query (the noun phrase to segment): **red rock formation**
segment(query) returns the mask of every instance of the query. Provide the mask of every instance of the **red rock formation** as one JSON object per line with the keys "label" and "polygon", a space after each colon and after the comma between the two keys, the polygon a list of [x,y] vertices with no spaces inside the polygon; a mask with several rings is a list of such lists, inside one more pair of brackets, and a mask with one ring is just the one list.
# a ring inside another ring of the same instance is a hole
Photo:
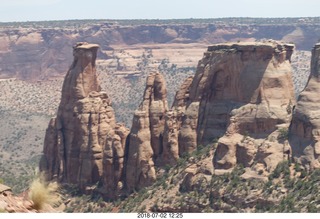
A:
{"label": "red rock formation", "polygon": [[128,158],[126,170],[126,182],[127,188],[131,191],[134,189],[138,189],[152,184],[155,180],[156,176],[155,175],[154,162],[159,159],[163,149],[162,146],[162,142],[165,118],[165,114],[168,110],[168,106],[166,96],[166,87],[164,79],[162,75],[158,73],[148,75],[143,101],[134,115],[130,137],[128,151]]}
{"label": "red rock formation", "polygon": [[54,209],[48,204],[44,204],[43,208],[38,210],[35,209],[33,201],[28,197],[28,193],[26,192],[18,196],[13,194],[11,188],[5,185],[1,184],[0,185],[0,207],[1,213],[37,213],[41,212],[54,213],[58,213],[58,211]]}
{"label": "red rock formation", "polygon": [[287,159],[291,149],[286,142],[277,143],[279,149],[269,148],[270,143],[267,137],[271,136],[273,141],[277,141],[278,129],[289,125],[292,108],[295,102],[293,83],[291,77],[291,70],[290,59],[293,49],[293,45],[271,41],[266,43],[256,43],[220,44],[209,47],[203,58],[199,62],[196,74],[193,79],[188,79],[177,94],[172,110],[167,113],[164,140],[163,160],[167,163],[174,164],[178,157],[195,150],[199,144],[206,145],[221,136],[214,158],[214,164],[216,169],[231,169],[238,163],[248,166],[252,165],[254,161],[262,163],[263,170],[272,170],[282,159]]}
{"label": "red rock formation", "polygon": [[148,114],[146,111],[141,111],[137,110],[134,115],[133,122],[131,130],[129,137],[129,141],[128,154],[126,166],[126,186],[129,191],[151,185],[155,181],[156,177],[153,158],[154,153],[152,149],[151,142],[150,122]]}
{"label": "red rock formation", "polygon": [[291,124],[289,133],[290,137],[290,144],[292,148],[292,152],[294,157],[296,158],[302,163],[310,168],[320,168],[320,107],[319,109],[320,98],[320,44],[316,44],[312,50],[311,73],[307,84],[305,88],[301,93],[298,98],[297,104],[294,110]]}
{"label": "red rock formation", "polygon": [[114,112],[108,95],[104,92],[102,92],[98,82],[95,67],[95,63],[98,45],[83,43],[78,43],[74,48],[74,60],[65,78],[62,90],[61,102],[58,110],[57,117],[52,119],[49,124],[46,134],[44,146],[44,155],[40,165],[40,169],[46,172],[49,179],[57,179],[62,182],[77,184],[82,188],[93,183],[100,181],[104,182],[105,189],[109,192],[114,193],[117,189],[123,168],[125,141],[128,131],[123,125],[116,124]]}
{"label": "red rock formation", "polygon": [[[43,160],[40,169],[47,171],[50,179],[57,178],[61,181],[77,184],[82,187],[99,181],[103,182],[104,191],[112,198],[123,185],[129,192],[151,185],[156,179],[155,165],[172,165],[185,153],[192,153],[200,144],[207,145],[220,136],[217,148],[211,158],[215,169],[230,170],[237,164],[242,164],[246,167],[251,167],[260,173],[273,170],[280,161],[290,158],[291,148],[287,141],[279,137],[281,130],[289,126],[292,114],[292,108],[295,103],[293,83],[291,77],[290,59],[294,46],[271,41],[266,43],[254,43],[222,44],[210,46],[198,66],[196,75],[186,79],[177,93],[171,111],[167,106],[165,81],[160,73],[148,75],[142,102],[135,112],[130,135],[124,126],[116,124],[111,102],[107,94],[101,91],[95,72],[96,45],[84,44],[77,45],[74,50],[75,60],[67,75],[63,86],[62,97],[57,117],[51,120],[46,135]],[[197,178],[208,177],[214,170],[211,162],[210,171],[198,172],[190,169],[189,179],[184,182],[191,188]]]}
{"label": "red rock formation", "polygon": [[182,84],[176,94],[173,105],[170,111],[166,112],[165,122],[163,142],[162,164],[166,164],[171,165],[175,164],[178,158],[183,155],[184,151],[180,145],[179,137],[183,118],[185,113],[187,103],[189,99],[189,89],[191,84],[193,80],[193,77],[188,77]]}
{"label": "red rock formation", "polygon": [[[291,119],[291,113],[294,102],[295,103],[293,82],[291,78],[291,73],[290,58],[292,53],[293,45],[281,44],[273,42],[265,44],[256,44],[222,45],[209,48],[210,53],[206,60],[214,60],[212,65],[204,73],[202,77],[208,78],[211,83],[207,85],[206,93],[206,97],[201,99],[200,107],[199,111],[198,142],[209,142],[210,137],[218,137],[221,132],[226,134],[219,140],[214,159],[214,164],[216,169],[229,169],[233,167],[238,163],[242,163],[246,166],[251,166],[254,161],[263,164],[266,170],[272,170],[282,160],[288,158],[287,154],[290,153],[290,148],[287,148],[285,144],[269,141],[268,136],[277,131],[280,126],[288,126]],[[247,135],[254,137],[249,142],[246,138]],[[208,88],[211,84],[211,90]]]}
{"label": "red rock formation", "polygon": [[[279,143],[279,146],[269,148],[270,143],[266,137],[273,133],[273,138],[277,139],[278,130],[281,125],[288,125],[291,118],[291,111],[295,101],[293,83],[291,77],[291,70],[290,59],[293,49],[293,45],[279,43],[272,41],[265,43],[220,44],[209,47],[202,60],[199,61],[197,72],[193,79],[188,78],[178,92],[172,110],[167,113],[164,137],[163,163],[174,164],[177,159],[185,153],[190,153],[196,149],[199,144],[207,145],[217,138],[221,137],[214,158],[215,169],[232,169],[237,163],[241,163],[245,166],[251,166],[254,161],[263,163],[265,168],[270,170],[275,167],[278,162],[288,157],[290,149],[287,144]],[[275,162],[270,162],[271,157]],[[275,141],[270,145],[276,145]]]}
{"label": "red rock formation", "polygon": [[167,93],[165,81],[161,74],[157,73],[158,74],[152,74],[148,76],[146,88],[144,94],[144,98],[142,103],[140,109],[148,111],[149,115],[150,123],[151,140],[151,144],[154,154],[154,159],[157,160],[162,151],[162,139],[164,127],[164,120],[165,120],[164,116],[168,109],[167,97]]}

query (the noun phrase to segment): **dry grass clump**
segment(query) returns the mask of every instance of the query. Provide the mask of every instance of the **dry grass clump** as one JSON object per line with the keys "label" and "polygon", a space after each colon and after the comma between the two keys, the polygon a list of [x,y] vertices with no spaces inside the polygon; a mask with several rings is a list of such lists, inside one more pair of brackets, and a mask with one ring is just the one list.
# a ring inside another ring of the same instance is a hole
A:
{"label": "dry grass clump", "polygon": [[55,182],[51,182],[49,183],[44,180],[44,177],[40,176],[33,181],[30,186],[29,196],[30,198],[33,202],[33,207],[38,210],[43,209],[46,203],[47,204],[51,205],[59,201],[59,197],[56,192],[58,189],[58,184]]}

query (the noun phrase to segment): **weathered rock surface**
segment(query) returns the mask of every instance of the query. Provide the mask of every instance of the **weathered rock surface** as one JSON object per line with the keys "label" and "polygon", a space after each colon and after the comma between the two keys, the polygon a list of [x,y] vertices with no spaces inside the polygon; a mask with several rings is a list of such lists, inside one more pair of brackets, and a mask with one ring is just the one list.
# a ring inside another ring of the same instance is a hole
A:
{"label": "weathered rock surface", "polygon": [[[214,161],[215,169],[232,169],[236,164],[240,163],[247,167],[251,166],[254,162],[258,164],[260,172],[273,170],[280,161],[288,159],[291,152],[288,142],[278,139],[281,129],[286,129],[291,121],[292,109],[295,103],[294,88],[291,72],[290,58],[292,54],[294,45],[288,44],[283,44],[273,41],[265,43],[220,44],[209,47],[202,60],[199,61],[197,72],[193,79],[189,78],[185,81],[177,93],[172,109],[166,113],[163,147],[163,160],[168,164],[174,164],[177,159],[185,153],[190,153],[196,149],[198,145],[207,145],[219,138],[218,146],[215,152]],[[279,145],[274,147],[271,145]]]}
{"label": "weathered rock surface", "polygon": [[171,165],[175,164],[178,158],[183,155],[184,151],[180,145],[181,140],[180,139],[180,135],[181,127],[185,112],[186,108],[187,101],[189,100],[189,89],[191,84],[193,80],[193,77],[188,77],[182,84],[176,94],[172,108],[166,113],[165,118],[165,123],[163,139],[163,143],[162,164],[166,164]]}
{"label": "weathered rock surface", "polygon": [[22,194],[17,196],[13,194],[11,188],[5,185],[1,184],[0,185],[0,209],[1,213],[29,213],[46,212],[57,213],[58,211],[54,209],[49,205],[45,204],[41,210],[36,210],[33,205],[34,205],[33,201],[28,197],[28,193],[26,192]]}
{"label": "weathered rock surface", "polygon": [[156,179],[156,175],[153,158],[154,153],[152,149],[151,142],[150,122],[148,114],[146,111],[141,111],[137,110],[134,115],[132,128],[129,137],[129,142],[127,162],[126,169],[126,186],[129,191],[143,187],[151,185]]}
{"label": "weathered rock surface", "polygon": [[305,163],[309,163],[314,167],[318,167],[318,148],[320,128],[317,104],[320,100],[316,95],[319,90],[319,70],[318,66],[320,46],[316,45],[313,52],[312,75],[306,88],[299,98],[290,129],[290,133],[296,135],[287,140],[288,128],[291,121],[293,108],[295,104],[294,86],[292,81],[290,60],[294,46],[273,41],[258,43],[219,44],[210,46],[198,66],[196,75],[185,80],[176,94],[172,109],[168,109],[166,85],[163,76],[158,73],[153,73],[148,76],[142,102],[135,112],[130,133],[123,125],[116,123],[110,99],[106,93],[101,91],[95,72],[95,62],[98,46],[90,44],[78,44],[74,49],[74,61],[66,77],[63,87],[61,101],[57,116],[50,121],[45,140],[44,155],[40,167],[48,173],[49,179],[58,179],[59,181],[77,184],[82,188],[97,182],[102,182],[104,191],[112,198],[122,189],[129,191],[138,190],[154,183],[156,179],[156,166],[173,165],[186,153],[192,153],[200,145],[212,146],[214,141],[218,140],[217,148],[212,148],[209,156],[199,163],[194,163],[185,170],[181,187],[191,191],[204,181],[210,181],[213,174],[229,172],[238,164],[242,164],[249,171],[248,176],[254,175],[264,179],[281,161],[290,159],[292,153]]}
{"label": "weathered rock surface", "polygon": [[154,74],[150,74],[147,79],[146,86],[144,93],[143,100],[138,109],[134,115],[132,127],[129,140],[128,154],[128,158],[126,170],[126,183],[129,190],[136,188],[140,188],[149,185],[154,182],[156,177],[155,175],[154,162],[158,161],[163,150],[162,142],[165,123],[165,115],[168,109],[168,106],[166,96],[166,87],[164,79],[162,75],[158,73]]}
{"label": "weathered rock surface", "polygon": [[297,104],[294,110],[289,132],[290,139],[289,139],[292,150],[293,156],[299,160],[302,163],[310,168],[320,168],[320,106],[319,108],[320,99],[320,44],[316,44],[312,50],[311,69],[311,73],[307,84],[305,88],[301,93],[298,98]]}
{"label": "weathered rock surface", "polygon": [[187,167],[183,172],[184,177],[182,182],[180,185],[180,190],[184,191],[201,190],[202,184],[207,184],[211,181],[212,177],[214,174],[214,170],[211,160],[212,162],[213,154],[213,150],[210,150],[206,156],[200,161],[196,162],[192,156],[190,159],[192,163],[192,164]]}
{"label": "weathered rock surface", "polygon": [[[221,44],[210,46],[198,65],[197,72],[193,79],[189,78],[182,86],[176,97],[172,110],[167,113],[164,137],[164,156],[169,164],[173,163],[178,157],[196,150],[197,146],[210,144],[215,139],[221,137],[214,158],[215,169],[229,169],[234,167],[237,163],[241,163],[245,166],[251,166],[255,160],[257,154],[265,153],[265,157],[272,156],[269,149],[258,151],[258,145],[269,145],[262,140],[255,141],[255,139],[266,139],[270,134],[277,135],[279,126],[288,125],[291,119],[292,108],[295,102],[293,83],[291,77],[291,71],[290,58],[293,51],[293,45],[271,41],[267,43],[255,43]],[[272,151],[279,159],[272,163],[266,162],[264,157],[261,161],[269,171],[291,151],[284,150],[285,146],[281,146],[281,150]],[[248,135],[254,137],[249,141],[244,141]]]}
{"label": "weathered rock surface", "polygon": [[74,60],[67,74],[63,85],[61,101],[56,118],[51,119],[46,134],[44,146],[44,155],[40,164],[40,169],[46,172],[49,180],[56,179],[62,182],[77,184],[82,188],[102,180],[107,191],[113,192],[117,191],[117,187],[121,177],[123,169],[125,143],[128,131],[122,124],[116,124],[114,112],[111,105],[111,101],[106,93],[102,92],[97,77],[95,67],[95,63],[98,47],[96,44],[79,43],[74,48]]}
{"label": "weathered rock surface", "polygon": [[[211,81],[205,90],[208,97],[201,101],[199,112],[199,124],[198,128],[199,134],[199,142],[209,142],[212,137],[218,137],[225,132],[223,137],[219,139],[214,161],[215,169],[229,169],[234,167],[237,163],[241,163],[245,166],[251,166],[254,161],[269,171],[273,170],[279,162],[288,158],[287,154],[291,151],[283,144],[276,141],[272,142],[265,140],[270,134],[275,135],[279,128],[290,123],[292,112],[292,108],[295,102],[293,83],[291,77],[291,72],[290,59],[293,49],[292,45],[270,42],[266,44],[219,45],[209,48],[206,60],[214,60],[214,64],[206,70],[201,78]],[[248,141],[245,137],[249,135],[254,137]],[[206,86],[196,86],[201,88]],[[211,90],[208,88],[211,84]]]}
{"label": "weathered rock surface", "polygon": [[70,46],[77,42],[84,40],[99,43],[104,51],[110,51],[110,47],[150,44],[162,44],[161,48],[166,44],[171,45],[175,44],[186,45],[192,43],[200,43],[205,42],[213,43],[242,40],[242,41],[268,38],[296,42],[298,49],[307,50],[318,40],[319,30],[319,26],[317,18],[309,18],[302,22],[299,18],[287,20],[286,18],[275,20],[271,26],[270,19],[261,19],[257,24],[256,19],[250,19],[246,18],[240,19],[232,19],[228,18],[201,22],[197,21],[186,21],[187,23],[173,23],[173,21],[166,23],[153,21],[157,23],[143,23],[139,24],[135,22],[128,24],[128,21],[111,23],[107,20],[95,21],[65,21],[47,22],[7,23],[0,26],[0,77],[15,77],[29,80],[31,79],[35,80],[63,74],[72,59],[70,55]]}
{"label": "weathered rock surface", "polygon": [[288,142],[280,137],[281,131],[286,131],[290,123],[295,99],[290,60],[294,46],[290,44],[283,44],[273,41],[265,43],[218,44],[210,47],[199,62],[195,78],[188,78],[182,85],[176,96],[172,109],[166,113],[165,127],[164,131],[162,160],[167,164],[173,165],[182,154],[194,152],[198,145],[210,145],[215,139],[219,139],[214,158],[215,169],[231,169],[237,164],[242,164],[246,167],[250,167],[256,162],[258,172],[272,171],[281,160],[288,159],[291,152]]}
{"label": "weathered rock surface", "polygon": [[157,160],[159,156],[162,152],[162,142],[164,126],[165,114],[168,110],[167,95],[165,80],[161,74],[157,73],[158,74],[152,74],[148,76],[146,88],[144,94],[144,98],[142,103],[140,107],[142,110],[149,111],[149,117],[151,137],[151,142],[152,148],[154,152],[154,159]]}

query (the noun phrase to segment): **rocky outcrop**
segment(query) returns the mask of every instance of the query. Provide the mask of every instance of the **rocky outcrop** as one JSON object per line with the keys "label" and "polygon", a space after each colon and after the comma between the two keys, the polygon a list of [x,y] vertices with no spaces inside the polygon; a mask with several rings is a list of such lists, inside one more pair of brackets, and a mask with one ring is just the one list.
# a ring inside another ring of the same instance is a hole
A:
{"label": "rocky outcrop", "polygon": [[1,213],[16,213],[14,212],[21,213],[27,213],[36,212],[36,211],[33,207],[33,202],[29,200],[24,197],[15,197],[12,193],[12,192],[11,188],[6,186],[2,184],[0,184],[0,209]]}
{"label": "rocky outcrop", "polygon": [[158,74],[152,74],[148,76],[146,88],[144,94],[144,98],[140,108],[145,111],[148,112],[149,116],[151,140],[151,145],[154,152],[154,158],[156,161],[162,152],[162,142],[165,118],[164,117],[168,109],[167,97],[167,93],[165,81],[161,74],[157,73]]}
{"label": "rocky outcrop", "polygon": [[46,172],[49,180],[56,179],[62,182],[77,184],[82,188],[99,181],[103,182],[106,190],[114,193],[118,188],[123,169],[125,143],[128,131],[122,124],[116,124],[114,111],[111,105],[111,100],[105,92],[102,92],[96,74],[95,63],[98,45],[94,44],[78,43],[74,48],[74,60],[65,78],[62,90],[62,95],[60,104],[56,118],[51,119],[46,134],[44,146],[44,155],[40,164],[40,169]]}
{"label": "rocky outcrop", "polygon": [[320,44],[316,44],[312,50],[311,69],[311,73],[307,84],[305,88],[301,93],[298,98],[297,104],[294,110],[289,132],[290,139],[289,139],[292,150],[293,156],[299,161],[309,168],[320,168],[320,107],[319,109],[320,98]]}
{"label": "rocky outcrop", "polygon": [[154,153],[152,149],[151,142],[150,122],[149,117],[147,112],[137,110],[134,115],[132,128],[129,137],[129,142],[127,162],[126,169],[126,186],[129,191],[133,191],[134,189],[138,189],[145,186],[151,185],[155,181],[156,177],[153,158]]}
{"label": "rocky outcrop", "polygon": [[290,138],[288,142],[288,131],[295,102],[294,88],[292,80],[290,58],[295,46],[272,41],[265,43],[256,43],[221,44],[210,46],[204,56],[199,62],[196,75],[185,80],[176,94],[172,109],[168,109],[166,85],[163,76],[158,73],[153,73],[148,76],[142,102],[134,114],[131,132],[122,125],[116,123],[110,99],[106,93],[101,91],[95,71],[95,62],[98,45],[81,43],[74,47],[74,61],[66,76],[63,87],[61,101],[57,116],[50,121],[45,140],[44,155],[40,166],[42,170],[46,171],[49,179],[57,179],[62,182],[77,184],[83,188],[98,182],[102,182],[102,190],[110,197],[115,197],[119,191],[131,192],[148,186],[156,181],[156,166],[174,165],[180,157],[193,152],[201,145],[196,154],[201,153],[201,148],[210,147],[217,141],[216,147],[210,148],[210,154],[204,162],[192,165],[186,169],[182,187],[191,190],[204,180],[210,180],[213,173],[220,174],[233,169],[237,164],[241,164],[251,171],[248,175],[255,171],[255,176],[265,178],[281,161],[290,159],[292,153],[296,156],[300,156],[300,161],[318,167],[319,114],[315,104],[320,101],[316,94],[319,90],[319,78],[318,63],[320,46],[316,45],[313,52],[312,73],[307,86],[300,96],[289,131]]}
{"label": "rocky outcrop", "polygon": [[[292,81],[290,59],[294,46],[290,44],[283,44],[273,41],[265,43],[220,44],[209,47],[203,58],[199,62],[196,74],[193,79],[188,78],[177,93],[172,109],[166,113],[166,117],[163,147],[163,160],[169,164],[174,164],[176,160],[184,154],[193,152],[198,146],[211,144],[215,139],[219,139],[214,158],[214,165],[216,169],[232,169],[236,164],[241,163],[248,168],[254,163],[261,163],[263,170],[271,171],[281,160],[286,159],[291,152],[287,142],[278,137],[282,129],[287,129],[291,119],[293,107],[295,103],[294,86]],[[279,144],[275,149],[272,145]]]}
{"label": "rocky outcrop", "polygon": [[[299,18],[292,18],[289,23],[287,18],[273,20],[269,18],[260,20],[255,23],[256,19],[240,18],[233,19],[228,18],[215,20],[191,22],[187,20],[183,23],[163,22],[153,21],[139,24],[135,22],[126,21],[117,23],[104,20],[92,22],[90,21],[73,21],[10,23],[3,24],[0,28],[0,78],[7,78],[15,77],[26,80],[36,80],[58,75],[62,75],[72,59],[70,55],[70,46],[77,42],[85,40],[98,43],[101,45],[104,52],[112,50],[112,47],[118,47],[134,45],[153,44],[169,44],[168,49],[174,44],[186,45],[192,43],[200,43],[205,42],[214,43],[240,40],[245,41],[260,40],[264,38],[281,39],[290,42],[295,42],[298,48],[302,50],[307,50],[318,40],[319,30],[319,26],[317,18],[309,18],[302,22]],[[133,69],[139,61],[138,61],[132,65]],[[100,53],[101,57],[106,53]]]}
{"label": "rocky outcrop", "polygon": [[189,99],[189,89],[191,84],[193,80],[193,77],[188,77],[182,84],[176,94],[172,108],[166,113],[165,118],[165,124],[163,138],[163,143],[162,164],[174,165],[180,156],[182,156],[185,151],[180,145],[181,140],[180,139],[181,127],[185,112],[187,103]]}
{"label": "rocky outcrop", "polygon": [[[169,154],[167,149],[176,148],[178,142],[179,156],[196,150],[198,145],[206,145],[224,135],[219,141],[214,160],[214,164],[216,168],[230,169],[237,164],[237,156],[246,167],[251,165],[258,151],[258,145],[267,144],[267,142],[247,142],[243,140],[249,135],[255,138],[265,138],[277,130],[279,126],[290,123],[292,108],[295,102],[293,85],[291,75],[290,59],[293,49],[293,45],[279,43],[272,41],[266,43],[255,43],[221,44],[210,46],[198,66],[196,75],[191,83],[186,82],[183,89],[177,94],[173,110],[167,113],[166,128],[164,146],[165,157],[177,158],[176,150],[172,150]],[[183,90],[188,90],[188,95],[184,96]]]}
{"label": "rocky outcrop", "polygon": [[[209,78],[212,90],[206,89],[207,97],[205,101],[201,101],[199,112],[199,125],[198,129],[200,142],[208,142],[210,136],[217,137],[225,132],[225,135],[219,139],[214,160],[214,165],[216,169],[232,169],[237,163],[241,163],[245,166],[251,166],[254,161],[262,166],[260,171],[266,170],[270,171],[274,169],[278,163],[284,159],[288,159],[287,154],[291,152],[286,143],[278,142],[274,136],[272,143],[268,137],[276,135],[281,127],[287,127],[290,122],[292,113],[292,108],[295,103],[294,90],[291,74],[290,58],[293,51],[293,45],[281,44],[274,42],[263,44],[220,45],[209,48],[206,60],[214,60],[214,64],[205,72],[203,77]],[[246,136],[254,137],[249,140]]]}
{"label": "rocky outcrop", "polygon": [[187,153],[191,153],[200,145],[207,145],[219,139],[214,158],[214,165],[216,169],[231,169],[237,164],[242,164],[246,167],[251,167],[255,162],[257,171],[261,172],[273,170],[280,161],[288,159],[291,152],[289,144],[281,137],[281,132],[286,131],[291,120],[292,110],[295,103],[294,86],[292,81],[290,59],[294,46],[290,44],[283,44],[273,41],[265,43],[220,44],[209,47],[203,58],[199,62],[196,75],[187,79],[177,93],[171,110],[166,113],[163,142],[162,162],[171,165],[175,164],[178,158]]}
{"label": "rocky outcrop", "polygon": [[158,73],[148,75],[142,103],[140,104],[139,109],[135,111],[132,127],[129,138],[128,157],[126,172],[126,185],[129,190],[138,189],[150,185],[155,181],[156,175],[155,176],[154,162],[158,161],[163,150],[162,143],[165,119],[165,114],[168,110],[168,106],[166,96],[166,87],[164,79],[162,75]]}
{"label": "rocky outcrop", "polygon": [[48,204],[44,204],[41,209],[36,209],[33,202],[29,197],[27,192],[25,192],[19,195],[14,195],[10,187],[6,186],[7,185],[0,184],[0,213],[41,213],[45,212],[50,213],[58,213],[59,211]]}

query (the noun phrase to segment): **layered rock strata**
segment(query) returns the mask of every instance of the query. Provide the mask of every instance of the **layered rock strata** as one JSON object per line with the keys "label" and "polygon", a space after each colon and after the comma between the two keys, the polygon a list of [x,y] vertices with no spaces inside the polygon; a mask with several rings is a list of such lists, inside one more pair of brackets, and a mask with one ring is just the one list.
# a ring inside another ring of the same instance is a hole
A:
{"label": "layered rock strata", "polygon": [[211,137],[218,137],[224,134],[219,140],[214,159],[214,165],[216,169],[230,169],[240,162],[249,168],[255,161],[258,171],[270,171],[276,167],[277,163],[289,157],[290,149],[287,142],[278,142],[279,130],[287,128],[291,120],[292,110],[295,100],[290,60],[294,45],[281,44],[274,42],[263,44],[220,45],[209,47],[207,57],[204,59],[215,63],[205,70],[202,77],[208,78],[210,83],[207,84],[206,94],[207,98],[201,100],[199,108],[198,142],[208,143]]}
{"label": "layered rock strata", "polygon": [[[57,116],[50,121],[45,140],[44,153],[40,169],[47,171],[49,179],[57,179],[62,182],[78,184],[81,188],[101,181],[105,190],[112,198],[120,190],[132,191],[151,185],[156,179],[155,166],[174,165],[180,157],[197,149],[199,145],[210,145],[219,138],[218,145],[210,157],[213,162],[206,173],[197,174],[192,170],[186,183],[191,186],[194,176],[206,177],[219,170],[230,170],[237,164],[252,168],[261,174],[272,171],[280,161],[287,159],[291,156],[291,142],[286,141],[286,135],[292,115],[292,109],[295,104],[294,88],[291,76],[290,59],[294,46],[290,44],[283,44],[273,41],[265,43],[218,44],[210,47],[199,62],[196,75],[185,80],[176,94],[172,109],[168,109],[166,85],[163,76],[157,72],[148,76],[142,102],[134,114],[132,127],[130,132],[122,125],[116,123],[110,99],[106,93],[101,91],[95,72],[95,60],[98,46],[91,44],[78,44],[74,49],[74,61],[66,76],[62,91],[62,97]],[[314,106],[308,102],[310,95],[304,98],[302,94],[295,112],[296,118],[291,125],[292,132],[301,130],[302,125],[294,122],[302,120],[296,116],[304,112],[303,105]],[[314,72],[304,92],[317,91],[318,81],[317,59],[313,59]],[[317,152],[317,129],[313,129],[317,125],[312,125],[307,136],[311,146]],[[313,123],[317,118],[316,110],[309,117]],[[315,54],[319,51],[315,49]],[[313,157],[309,159],[317,160]]]}
{"label": "layered rock strata", "polygon": [[292,148],[293,156],[306,166],[310,168],[320,168],[320,107],[319,109],[320,98],[320,44],[316,44],[312,50],[311,69],[311,73],[306,86],[304,90],[300,94],[298,98],[297,104],[294,110],[289,134],[290,138],[289,140]]}
{"label": "layered rock strata", "polygon": [[[216,169],[232,169],[237,163],[241,163],[245,166],[251,166],[255,161],[262,164],[257,169],[272,170],[280,160],[287,159],[290,152],[290,147],[287,142],[278,142],[278,136],[281,128],[287,128],[290,122],[292,114],[292,108],[295,104],[294,87],[291,75],[290,59],[294,46],[290,44],[283,44],[273,41],[264,43],[217,44],[209,47],[202,60],[199,61],[197,71],[193,79],[189,78],[185,81],[176,96],[172,109],[166,113],[166,119],[163,146],[163,160],[170,164],[174,164],[177,159],[186,153],[190,153],[196,149],[198,145],[206,145],[212,143],[215,139],[219,139],[218,147],[214,157],[214,165]],[[277,147],[269,146],[278,143]]]}
{"label": "layered rock strata", "polygon": [[77,184],[82,188],[99,181],[103,182],[108,191],[116,191],[122,175],[124,159],[125,141],[129,132],[122,124],[116,124],[114,111],[111,104],[111,100],[105,92],[102,92],[96,74],[95,63],[98,45],[94,44],[78,43],[74,48],[74,60],[65,78],[62,90],[62,95],[61,100],[56,118],[51,119],[46,133],[44,147],[44,154],[40,165],[40,169],[46,172],[49,180],[56,179],[62,182]]}
{"label": "layered rock strata", "polygon": [[180,141],[181,143],[181,134],[180,136],[182,126],[182,122],[184,118],[185,112],[187,105],[186,105],[189,100],[189,89],[191,84],[193,80],[193,77],[188,77],[182,84],[177,92],[171,109],[166,112],[165,118],[165,122],[163,138],[163,143],[162,164],[174,165],[178,159],[178,158],[182,156],[185,151],[181,146]]}

